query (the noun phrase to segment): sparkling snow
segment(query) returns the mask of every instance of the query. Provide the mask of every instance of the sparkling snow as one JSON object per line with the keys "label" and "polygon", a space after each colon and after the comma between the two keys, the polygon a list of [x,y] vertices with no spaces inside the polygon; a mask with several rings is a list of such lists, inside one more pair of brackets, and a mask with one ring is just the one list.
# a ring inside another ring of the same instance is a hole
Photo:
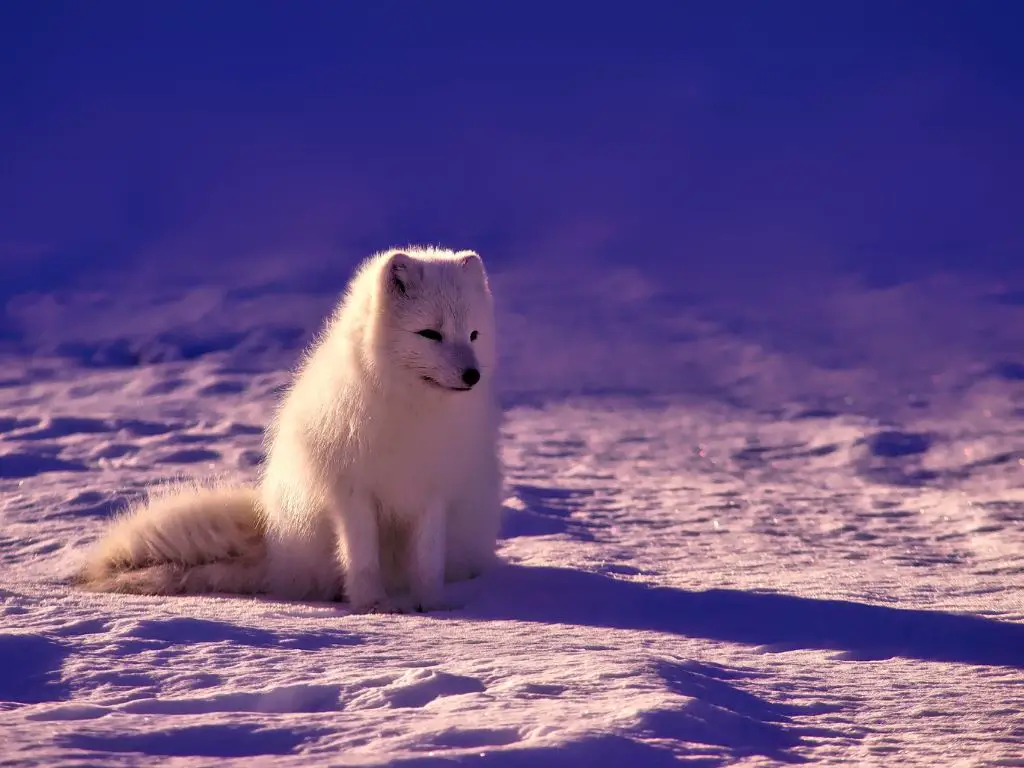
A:
{"label": "sparkling snow", "polygon": [[149,765],[173,756],[177,765],[552,765],[605,766],[831,764],[1024,764],[1024,322],[1011,288],[938,278],[878,291],[838,279],[801,291],[768,288],[759,304],[683,294],[674,281],[626,270],[555,282],[539,268],[495,270],[493,284],[502,306],[508,495],[501,553],[508,564],[478,580],[450,586],[453,611],[413,616],[351,616],[343,606],[214,596],[165,599],[80,593],[63,581],[107,518],[151,485],[183,475],[220,475],[251,483],[261,458],[261,431],[295,358],[335,296],[334,292],[268,281],[245,291],[233,283],[188,291],[144,281],[116,295],[83,291],[18,298],[9,311],[27,330],[21,349],[8,352],[0,376],[0,765]]}

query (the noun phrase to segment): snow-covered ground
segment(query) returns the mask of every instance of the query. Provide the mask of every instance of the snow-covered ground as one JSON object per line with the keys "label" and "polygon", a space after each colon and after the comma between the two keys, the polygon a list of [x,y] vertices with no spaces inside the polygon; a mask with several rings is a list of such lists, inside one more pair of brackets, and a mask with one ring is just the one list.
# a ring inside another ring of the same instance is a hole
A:
{"label": "snow-covered ground", "polygon": [[80,593],[63,581],[108,517],[153,484],[188,473],[253,480],[261,455],[261,431],[299,350],[332,302],[337,286],[262,275],[184,290],[154,279],[108,291],[18,296],[7,307],[12,333],[0,376],[0,765],[238,765],[361,765],[634,766],[743,764],[1024,765],[1024,286],[985,284],[957,276],[870,290],[850,278],[816,278],[814,285],[764,285],[758,297],[688,292],[680,275],[631,269],[552,272],[512,265],[491,271],[501,307],[508,499],[501,551],[508,565],[450,590],[459,610],[417,616],[356,616],[339,604],[298,604],[228,597],[162,599]]}

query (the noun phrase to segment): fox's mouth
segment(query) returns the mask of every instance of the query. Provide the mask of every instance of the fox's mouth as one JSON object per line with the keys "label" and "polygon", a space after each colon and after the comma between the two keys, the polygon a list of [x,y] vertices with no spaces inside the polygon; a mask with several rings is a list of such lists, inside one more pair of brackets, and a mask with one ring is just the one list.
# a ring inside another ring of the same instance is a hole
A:
{"label": "fox's mouth", "polygon": [[466,391],[470,391],[473,387],[453,387],[445,385],[428,376],[422,375],[421,379],[425,382],[437,388],[449,391],[459,392]]}

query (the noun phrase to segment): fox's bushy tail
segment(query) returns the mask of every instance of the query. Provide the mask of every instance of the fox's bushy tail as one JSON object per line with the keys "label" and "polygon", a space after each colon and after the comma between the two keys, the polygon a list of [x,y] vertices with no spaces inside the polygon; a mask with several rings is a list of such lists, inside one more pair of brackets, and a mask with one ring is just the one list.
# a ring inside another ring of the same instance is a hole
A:
{"label": "fox's bushy tail", "polygon": [[217,592],[251,594],[263,591],[265,581],[266,553],[263,518],[259,496],[254,488],[179,486],[154,495],[144,504],[113,521],[73,579],[79,586],[94,591],[155,595]]}

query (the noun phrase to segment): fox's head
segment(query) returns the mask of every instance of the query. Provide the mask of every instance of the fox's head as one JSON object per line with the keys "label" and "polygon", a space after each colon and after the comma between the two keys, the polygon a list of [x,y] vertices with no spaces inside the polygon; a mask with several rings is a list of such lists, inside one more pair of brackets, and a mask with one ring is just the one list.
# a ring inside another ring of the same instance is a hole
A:
{"label": "fox's head", "polygon": [[381,264],[379,347],[387,357],[388,375],[408,375],[421,385],[438,391],[465,392],[489,386],[496,364],[495,327],[493,305],[483,261],[476,252],[408,249],[386,253]]}

